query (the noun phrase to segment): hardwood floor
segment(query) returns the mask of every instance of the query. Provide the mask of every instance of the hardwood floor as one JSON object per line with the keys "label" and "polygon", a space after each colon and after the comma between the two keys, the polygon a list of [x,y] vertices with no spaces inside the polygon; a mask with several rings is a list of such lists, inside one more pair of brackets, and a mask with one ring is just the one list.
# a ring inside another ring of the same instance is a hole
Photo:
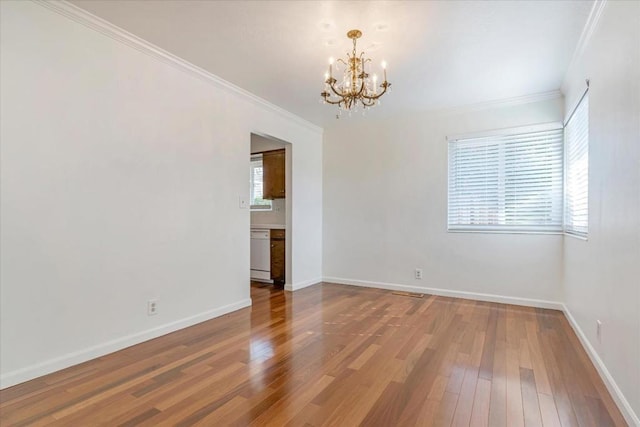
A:
{"label": "hardwood floor", "polygon": [[361,425],[382,426],[621,426],[626,424],[561,312],[431,296],[420,298],[392,294],[388,291],[324,284],[289,293],[266,286],[252,286],[253,307],[230,314],[0,392],[0,423],[4,426],[86,426],[232,425],[350,426]]}

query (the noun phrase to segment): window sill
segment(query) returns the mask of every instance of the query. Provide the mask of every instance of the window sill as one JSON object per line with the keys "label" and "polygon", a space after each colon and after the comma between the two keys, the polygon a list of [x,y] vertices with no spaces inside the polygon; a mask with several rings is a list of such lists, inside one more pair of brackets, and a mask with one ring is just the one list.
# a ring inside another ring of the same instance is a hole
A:
{"label": "window sill", "polygon": [[522,231],[494,230],[473,230],[451,229],[447,229],[447,233],[456,233],[483,234],[522,234],[545,235],[560,235],[573,238],[578,240],[585,241],[589,241],[588,236],[584,236],[566,232],[562,231],[528,231],[520,230]]}
{"label": "window sill", "polygon": [[550,231],[516,230],[472,230],[452,229],[448,229],[447,232],[450,233],[455,233],[490,234],[526,234],[549,235],[561,235],[566,234],[562,231]]}

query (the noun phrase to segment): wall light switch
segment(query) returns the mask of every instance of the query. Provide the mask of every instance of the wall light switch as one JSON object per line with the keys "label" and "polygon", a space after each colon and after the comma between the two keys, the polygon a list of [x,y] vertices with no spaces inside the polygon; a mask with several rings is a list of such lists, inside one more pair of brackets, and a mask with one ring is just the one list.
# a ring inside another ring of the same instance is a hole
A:
{"label": "wall light switch", "polygon": [[247,196],[239,196],[239,208],[242,209],[247,209],[249,206],[248,200]]}

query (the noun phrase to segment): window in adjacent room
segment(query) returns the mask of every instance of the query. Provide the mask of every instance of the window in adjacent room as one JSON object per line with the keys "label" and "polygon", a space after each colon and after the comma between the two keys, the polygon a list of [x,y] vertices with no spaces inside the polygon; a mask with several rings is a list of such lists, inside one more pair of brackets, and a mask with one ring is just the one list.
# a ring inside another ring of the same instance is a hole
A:
{"label": "window in adjacent room", "polygon": [[525,232],[561,232],[563,216],[563,130],[560,126],[545,126],[536,130],[526,129],[502,131],[486,136],[449,140],[448,179],[448,230],[455,231]]}
{"label": "window in adjacent room", "polygon": [[251,155],[250,170],[250,210],[272,210],[271,200],[267,200],[263,199],[263,161],[262,154]]}
{"label": "window in adjacent room", "polygon": [[588,95],[585,94],[565,125],[565,200],[564,225],[566,233],[586,238],[588,231],[588,186],[589,164],[588,112],[589,106]]}

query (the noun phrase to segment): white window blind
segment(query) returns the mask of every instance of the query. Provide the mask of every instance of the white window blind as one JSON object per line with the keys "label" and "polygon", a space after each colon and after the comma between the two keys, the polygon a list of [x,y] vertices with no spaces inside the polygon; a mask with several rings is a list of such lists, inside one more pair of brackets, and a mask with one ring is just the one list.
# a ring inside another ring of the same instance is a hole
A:
{"label": "white window blind", "polygon": [[566,233],[586,237],[588,230],[588,172],[589,168],[588,107],[588,95],[585,95],[578,105],[565,127],[565,205],[564,220]]}
{"label": "white window blind", "polygon": [[259,155],[255,155],[251,157],[250,168],[250,210],[271,210],[272,206],[270,200],[263,200],[263,159],[261,154]]}
{"label": "white window blind", "polygon": [[524,232],[558,232],[562,230],[563,162],[563,128],[549,130],[453,140],[449,142],[448,230]]}

